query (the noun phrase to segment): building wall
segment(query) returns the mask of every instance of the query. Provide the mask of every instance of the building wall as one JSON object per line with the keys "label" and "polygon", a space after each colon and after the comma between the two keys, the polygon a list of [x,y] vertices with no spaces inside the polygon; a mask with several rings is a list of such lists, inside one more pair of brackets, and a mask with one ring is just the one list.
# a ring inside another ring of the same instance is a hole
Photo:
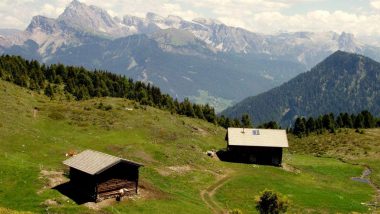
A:
{"label": "building wall", "polygon": [[136,194],[138,186],[138,177],[139,169],[137,166],[131,165],[127,163],[122,162],[109,169],[97,175],[98,192],[99,196],[103,197],[107,196],[109,192],[113,192],[122,189],[129,190],[123,194],[129,195]]}
{"label": "building wall", "polygon": [[281,165],[282,161],[282,148],[272,147],[264,147],[242,146],[228,146],[228,150],[233,159],[234,158],[242,162],[271,165]]}
{"label": "building wall", "polygon": [[139,171],[138,167],[127,163],[122,162],[96,175],[91,175],[78,170],[74,168],[70,168],[70,181],[73,185],[75,189],[76,187],[84,197],[88,197],[95,201],[100,198],[115,197],[120,189],[126,189],[131,190],[125,193],[127,195],[137,194],[138,180],[138,175]]}
{"label": "building wall", "polygon": [[77,189],[78,191],[80,188],[80,192],[84,197],[88,197],[95,200],[96,198],[96,182],[95,177],[81,171],[74,168],[70,168],[70,182],[72,183],[73,187]]}

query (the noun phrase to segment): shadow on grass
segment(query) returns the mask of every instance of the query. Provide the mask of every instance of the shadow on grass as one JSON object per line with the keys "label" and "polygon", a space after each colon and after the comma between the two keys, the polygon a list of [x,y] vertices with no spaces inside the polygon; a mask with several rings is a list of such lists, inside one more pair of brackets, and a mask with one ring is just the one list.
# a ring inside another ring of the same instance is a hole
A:
{"label": "shadow on grass", "polygon": [[54,189],[58,191],[62,194],[66,196],[72,200],[77,204],[79,205],[82,204],[89,202],[94,202],[94,199],[92,198],[82,190],[70,182],[66,182],[66,183],[61,184],[54,187],[51,189]]}
{"label": "shadow on grass", "polygon": [[[216,152],[217,157],[222,161],[227,162],[235,163],[254,164],[263,165],[276,166],[280,166],[280,165],[272,163],[271,159],[267,158],[263,158],[263,156],[261,155],[254,155],[254,159],[251,153],[246,153],[236,152],[224,150],[220,150]],[[259,157],[260,158],[255,158],[257,157]]]}

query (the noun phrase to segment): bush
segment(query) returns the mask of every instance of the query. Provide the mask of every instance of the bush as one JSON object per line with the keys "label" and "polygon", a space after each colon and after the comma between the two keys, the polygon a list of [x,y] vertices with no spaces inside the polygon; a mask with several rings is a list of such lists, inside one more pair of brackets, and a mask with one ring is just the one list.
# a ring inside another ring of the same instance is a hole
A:
{"label": "bush", "polygon": [[105,111],[113,110],[111,109],[113,108],[112,105],[105,105],[104,108]]}
{"label": "bush", "polygon": [[103,110],[108,111],[113,109],[113,106],[109,104],[108,105],[104,105],[101,101],[99,104],[95,103],[96,108],[99,109]]}
{"label": "bush", "polygon": [[365,134],[364,130],[356,129],[355,132],[361,134]]}
{"label": "bush", "polygon": [[243,214],[243,212],[239,209],[232,209],[234,210],[230,210],[229,209],[228,214]]}
{"label": "bush", "polygon": [[262,214],[275,214],[284,213],[286,212],[290,202],[289,201],[286,196],[282,196],[281,194],[274,191],[265,189],[265,190],[261,192],[259,196],[257,196],[256,201],[256,209]]}
{"label": "bush", "polygon": [[54,120],[61,120],[65,119],[65,116],[62,114],[58,112],[52,112],[47,116],[50,118]]}

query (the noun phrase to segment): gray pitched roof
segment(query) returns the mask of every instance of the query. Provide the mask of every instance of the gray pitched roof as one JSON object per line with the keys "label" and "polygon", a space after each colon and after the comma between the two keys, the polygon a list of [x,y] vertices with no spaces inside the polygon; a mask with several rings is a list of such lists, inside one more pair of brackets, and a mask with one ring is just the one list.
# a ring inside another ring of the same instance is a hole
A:
{"label": "gray pitched roof", "polygon": [[228,128],[228,145],[233,146],[246,146],[269,147],[288,147],[287,135],[285,130],[266,129],[234,128]]}
{"label": "gray pitched roof", "polygon": [[142,164],[134,162],[124,159],[110,155],[101,152],[90,150],[86,150],[82,152],[64,161],[63,160],[63,164],[76,169],[87,173],[93,175],[97,174],[115,165],[120,162],[125,162],[138,166],[142,166]]}

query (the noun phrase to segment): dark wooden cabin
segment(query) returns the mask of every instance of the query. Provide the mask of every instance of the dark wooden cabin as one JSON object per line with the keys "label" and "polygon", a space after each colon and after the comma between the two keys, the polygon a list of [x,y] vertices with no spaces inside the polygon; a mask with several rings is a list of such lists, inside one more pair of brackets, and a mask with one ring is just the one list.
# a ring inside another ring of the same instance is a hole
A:
{"label": "dark wooden cabin", "polygon": [[143,165],[135,162],[92,150],[86,150],[62,162],[70,168],[69,177],[70,175],[70,181],[73,187],[81,191],[78,191],[86,197],[90,198],[94,201],[100,201],[107,198],[118,197],[137,194],[138,190],[139,172],[139,168]]}
{"label": "dark wooden cabin", "polygon": [[282,161],[282,149],[288,147],[288,142],[286,132],[285,130],[265,129],[234,128],[228,128],[226,139],[227,143],[227,149],[230,154],[235,158],[241,161],[252,163],[274,165],[281,165]]}

